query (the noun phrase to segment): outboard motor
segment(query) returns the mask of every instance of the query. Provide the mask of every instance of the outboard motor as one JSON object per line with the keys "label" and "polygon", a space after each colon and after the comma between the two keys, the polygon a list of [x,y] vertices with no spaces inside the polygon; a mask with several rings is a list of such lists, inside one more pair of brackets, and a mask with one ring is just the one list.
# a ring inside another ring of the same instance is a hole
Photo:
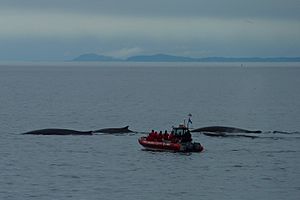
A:
{"label": "outboard motor", "polygon": [[201,144],[196,142],[194,142],[193,145],[193,151],[201,151],[202,147],[203,148]]}

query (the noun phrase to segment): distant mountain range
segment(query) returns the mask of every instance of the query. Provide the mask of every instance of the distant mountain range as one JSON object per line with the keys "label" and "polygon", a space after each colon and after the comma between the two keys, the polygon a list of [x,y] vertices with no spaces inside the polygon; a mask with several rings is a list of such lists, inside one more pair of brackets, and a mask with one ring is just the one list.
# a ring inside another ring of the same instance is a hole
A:
{"label": "distant mountain range", "polygon": [[109,56],[99,55],[91,53],[92,54],[83,54],[73,59],[72,61],[80,61],[85,62],[90,61],[94,62],[99,61],[103,62],[116,61],[142,62],[300,62],[300,57],[272,57],[268,58],[258,57],[242,57],[238,58],[230,57],[215,57],[195,58],[169,55],[165,54],[145,55],[141,55],[129,57],[126,59],[117,59]]}

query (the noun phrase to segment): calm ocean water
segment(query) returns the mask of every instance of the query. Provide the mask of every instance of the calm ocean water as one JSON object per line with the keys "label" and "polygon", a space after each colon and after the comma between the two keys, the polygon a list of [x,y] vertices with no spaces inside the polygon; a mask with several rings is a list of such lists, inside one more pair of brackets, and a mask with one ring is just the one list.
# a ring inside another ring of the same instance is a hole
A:
{"label": "calm ocean water", "polygon": [[[240,63],[0,63],[0,200],[27,199],[145,199],[250,199],[299,199],[300,191],[300,63],[244,63],[242,68]],[[66,128],[80,130],[92,130],[108,127],[119,127],[129,125],[132,130],[143,132],[153,129],[164,130],[181,123],[188,113],[193,113],[193,127],[221,125],[264,131],[258,139],[240,138],[215,138],[193,133],[194,140],[203,143],[206,152],[200,153],[186,154],[143,151],[137,140],[142,134],[118,136],[108,135],[82,136],[32,136],[19,134],[27,131],[46,128]],[[283,131],[287,134],[272,133],[272,131]]]}

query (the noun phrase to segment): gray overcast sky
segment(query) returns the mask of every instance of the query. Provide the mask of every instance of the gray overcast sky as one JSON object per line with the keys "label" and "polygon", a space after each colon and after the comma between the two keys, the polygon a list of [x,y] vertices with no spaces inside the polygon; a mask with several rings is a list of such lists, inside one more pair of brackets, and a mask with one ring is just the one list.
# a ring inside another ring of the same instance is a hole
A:
{"label": "gray overcast sky", "polygon": [[91,52],[123,58],[133,55],[144,54],[165,53],[196,57],[219,56],[247,57],[256,56],[268,57],[277,56],[300,56],[300,0],[181,0],[66,0],[0,0],[0,60],[68,60],[81,54]]}

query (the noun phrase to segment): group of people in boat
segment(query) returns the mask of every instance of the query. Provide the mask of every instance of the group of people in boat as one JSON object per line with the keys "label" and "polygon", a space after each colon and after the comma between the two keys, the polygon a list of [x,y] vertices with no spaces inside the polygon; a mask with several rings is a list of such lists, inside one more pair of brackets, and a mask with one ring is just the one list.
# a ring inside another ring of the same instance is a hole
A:
{"label": "group of people in boat", "polygon": [[192,141],[192,137],[190,132],[189,130],[187,131],[183,134],[182,135],[176,134],[175,134],[173,130],[171,133],[168,133],[166,129],[164,133],[163,134],[161,130],[159,133],[156,131],[152,130],[146,138],[147,141],[167,142],[176,143],[183,142],[181,143],[190,142]]}

